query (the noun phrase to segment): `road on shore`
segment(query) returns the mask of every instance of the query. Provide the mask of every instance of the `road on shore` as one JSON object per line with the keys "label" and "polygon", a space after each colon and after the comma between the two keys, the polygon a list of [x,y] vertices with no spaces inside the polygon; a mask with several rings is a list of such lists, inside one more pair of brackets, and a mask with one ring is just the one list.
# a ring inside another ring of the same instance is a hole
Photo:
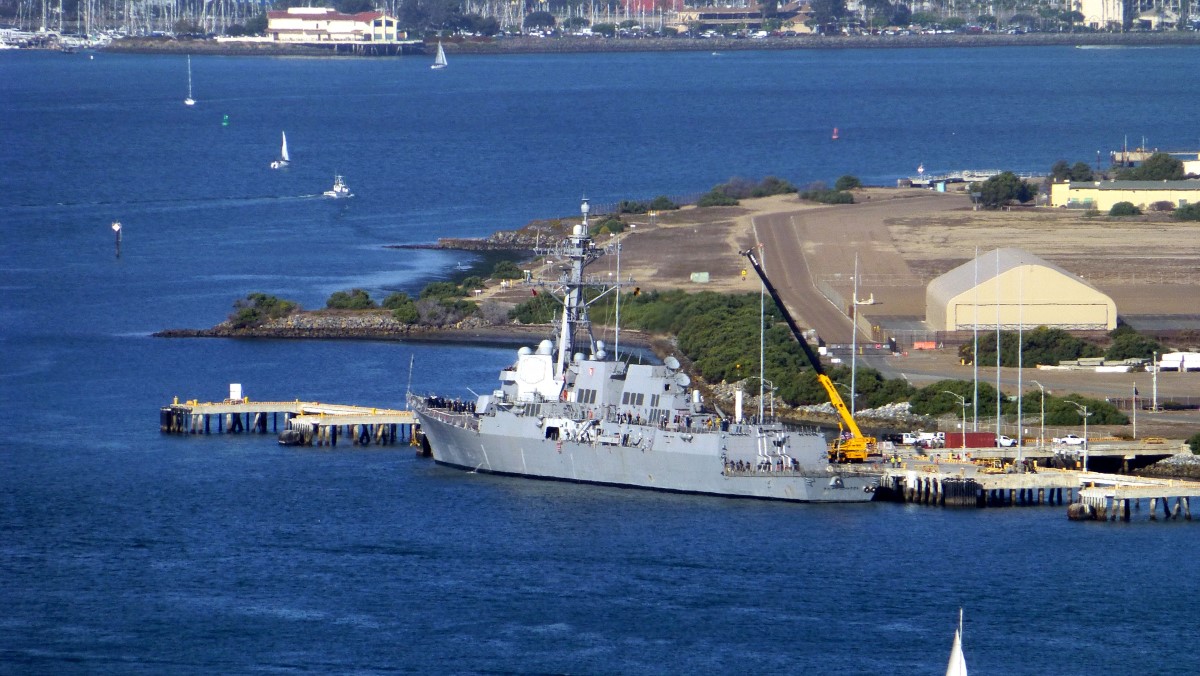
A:
{"label": "road on shore", "polygon": [[[886,222],[892,218],[925,215],[965,208],[968,204],[962,195],[926,193],[907,198],[869,201],[856,204],[759,215],[751,219],[754,238],[763,245],[762,256],[765,269],[792,314],[802,326],[813,328],[825,343],[851,343],[852,326],[849,316],[849,298],[845,307],[837,305],[818,288],[817,280],[839,274],[848,279],[853,277],[855,256],[858,254],[860,275],[910,277],[913,273],[893,242]],[[860,339],[871,338],[860,334]]]}

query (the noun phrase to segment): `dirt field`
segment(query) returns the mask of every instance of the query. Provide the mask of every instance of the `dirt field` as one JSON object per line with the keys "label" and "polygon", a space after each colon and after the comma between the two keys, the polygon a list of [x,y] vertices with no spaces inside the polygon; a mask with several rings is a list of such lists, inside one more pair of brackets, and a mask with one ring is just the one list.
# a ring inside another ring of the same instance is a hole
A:
{"label": "dirt field", "polygon": [[[930,280],[981,253],[1000,247],[1023,248],[1084,278],[1114,299],[1120,315],[1136,325],[1139,317],[1172,316],[1200,327],[1200,223],[1176,223],[1161,215],[1129,218],[1086,217],[1082,211],[1042,208],[1017,208],[1007,211],[974,211],[964,193],[939,194],[920,189],[869,188],[856,192],[857,205],[826,206],[803,203],[793,194],[744,201],[741,206],[663,212],[652,222],[649,216],[633,217],[636,226],[622,235],[621,278],[632,278],[644,289],[679,288],[725,292],[754,291],[758,284],[739,251],[760,244],[765,267],[791,310],[804,325],[814,327],[826,342],[849,342],[851,325],[847,315],[856,255],[859,260],[859,300],[873,298],[874,304],[860,307],[860,312],[873,322],[924,320],[926,286]],[[617,274],[611,256],[595,267]],[[708,273],[708,283],[691,282],[692,273]]]}
{"label": "dirt field", "polygon": [[[751,291],[757,286],[752,274],[744,281],[740,272],[747,267],[737,251],[761,242],[768,271],[791,307],[810,326],[830,303],[824,292],[811,297],[812,282],[824,282],[847,299],[851,296],[855,253],[859,258],[859,299],[874,296],[875,305],[860,308],[865,316],[924,318],[925,287],[930,280],[980,253],[1003,247],[1023,248],[1077,274],[1113,298],[1122,317],[1175,315],[1182,318],[1200,315],[1196,300],[1200,286],[1200,223],[1176,223],[1163,216],[1125,219],[1089,218],[1077,210],[1019,208],[1007,211],[974,211],[964,194],[936,194],[926,190],[872,188],[857,193],[858,205],[826,206],[803,204],[793,195],[744,201],[743,206],[718,209],[685,209],[659,217],[658,224],[642,223],[624,241],[622,268],[648,287]],[[844,308],[837,308],[843,328],[817,326],[828,341],[841,342],[850,327]],[[692,272],[709,272],[709,284],[695,284],[688,279]],[[809,294],[788,293],[801,284],[800,276],[810,276]]]}

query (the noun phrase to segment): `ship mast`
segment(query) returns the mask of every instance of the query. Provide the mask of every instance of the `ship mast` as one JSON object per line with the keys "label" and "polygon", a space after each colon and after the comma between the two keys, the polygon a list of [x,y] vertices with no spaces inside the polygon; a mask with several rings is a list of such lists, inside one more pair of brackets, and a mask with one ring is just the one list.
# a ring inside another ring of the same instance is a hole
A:
{"label": "ship mast", "polygon": [[597,357],[596,342],[593,336],[583,291],[585,286],[590,286],[584,280],[583,269],[604,253],[597,248],[589,232],[588,216],[590,211],[588,200],[584,198],[581,206],[582,220],[572,228],[572,232],[557,253],[568,260],[561,282],[563,286],[562,311],[555,376],[564,379],[567,366],[576,350],[584,347],[585,336],[589,355]]}

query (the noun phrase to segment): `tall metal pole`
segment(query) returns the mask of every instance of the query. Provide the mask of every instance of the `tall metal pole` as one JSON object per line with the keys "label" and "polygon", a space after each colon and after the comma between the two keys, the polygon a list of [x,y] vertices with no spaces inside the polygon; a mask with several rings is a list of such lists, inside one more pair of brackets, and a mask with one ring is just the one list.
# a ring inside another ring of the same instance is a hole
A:
{"label": "tall metal pole", "polygon": [[1084,449],[1083,472],[1088,470],[1089,449],[1088,434],[1088,420],[1090,413],[1087,406],[1079,404],[1073,401],[1067,401],[1077,408],[1080,412],[1083,418],[1084,429],[1083,430],[1084,434],[1083,443]]}
{"label": "tall metal pole", "polygon": [[1042,384],[1035,380],[1030,382],[1032,382],[1038,386],[1040,391],[1040,426],[1038,448],[1041,449],[1044,445],[1044,434],[1045,402],[1045,390]]}
{"label": "tall metal pole", "polygon": [[962,421],[961,448],[965,451],[966,446],[965,442],[966,426],[966,417],[965,413],[966,405],[966,401],[965,397],[949,390],[944,390],[943,393],[949,394],[959,400],[962,408]]}
{"label": "tall metal pole", "polygon": [[[979,281],[978,277],[979,255],[979,249],[976,245],[974,264],[974,290],[975,294],[974,313],[973,340],[973,402],[979,402],[978,381],[979,348],[978,337],[979,311]],[[978,431],[978,405],[973,407],[973,431]]]}
{"label": "tall metal pole", "polygon": [[1137,440],[1137,399],[1138,393],[1136,385],[1135,383],[1133,386],[1133,395],[1131,407],[1132,413],[1132,431],[1133,439]]}
{"label": "tall metal pole", "polygon": [[1156,350],[1153,354],[1153,362],[1152,366],[1153,370],[1152,391],[1152,410],[1156,412],[1158,411],[1157,396],[1157,382],[1158,366],[1157,353]]}
{"label": "tall metal pole", "polygon": [[622,238],[618,235],[616,246],[616,281],[615,318],[614,341],[614,350],[613,357],[614,361],[620,361],[619,350],[620,322],[620,301],[622,284],[621,275],[620,257],[622,245]]}
{"label": "tall metal pole", "polygon": [[858,300],[857,295],[858,273],[858,255],[856,251],[853,286],[852,291],[852,304],[851,308],[852,320],[852,348],[850,406],[850,410],[852,417],[855,413],[856,409],[855,395],[856,389],[856,374],[857,338],[858,327],[857,322],[857,312]]}
{"label": "tall metal pole", "polygon": [[1001,389],[1001,339],[1000,335],[1001,323],[999,273],[1000,259],[999,248],[995,252],[995,273],[993,279],[994,300],[996,307],[996,433],[1001,434],[1001,402],[1002,396]]}
{"label": "tall metal pole", "polygon": [[760,381],[759,404],[759,422],[761,425],[764,419],[763,401],[765,382],[764,376],[765,350],[765,286],[760,279],[760,353],[759,357],[760,367],[759,379]]}
{"label": "tall metal pole", "polygon": [[1018,467],[1021,466],[1023,451],[1023,440],[1024,436],[1023,425],[1023,385],[1022,381],[1023,375],[1023,288],[1024,266],[1019,269],[1019,288],[1018,299],[1019,303],[1018,328],[1017,403],[1017,430],[1016,439],[1017,455],[1016,460]]}

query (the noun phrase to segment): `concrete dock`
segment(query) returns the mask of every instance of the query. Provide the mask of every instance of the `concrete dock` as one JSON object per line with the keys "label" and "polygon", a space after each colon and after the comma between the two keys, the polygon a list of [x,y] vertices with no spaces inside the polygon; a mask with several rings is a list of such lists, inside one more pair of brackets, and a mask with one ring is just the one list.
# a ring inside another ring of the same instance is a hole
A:
{"label": "concrete dock", "polygon": [[880,498],[909,503],[951,507],[972,507],[1068,505],[1068,517],[1077,520],[1131,520],[1131,513],[1141,513],[1142,500],[1146,501],[1149,520],[1156,520],[1160,504],[1164,519],[1191,519],[1190,499],[1200,496],[1200,482],[1139,477],[1068,469],[1041,468],[1031,463],[1029,467],[1036,471],[1014,472],[1011,466],[999,468],[973,463],[954,462],[944,463],[912,459],[886,469],[881,483]]}
{"label": "concrete dock", "polygon": [[256,433],[280,433],[280,443],[291,445],[337,445],[339,437],[360,445],[374,444],[383,445],[412,441],[418,421],[411,411],[316,402],[256,402],[247,398],[204,403],[194,400],[173,403],[160,409],[160,431],[167,434]]}
{"label": "concrete dock", "polygon": [[1190,499],[1200,497],[1200,482],[1181,480],[1167,480],[1091,473],[1085,477],[1086,485],[1081,489],[1078,503],[1073,505],[1069,515],[1072,519],[1110,521],[1131,521],[1133,513],[1142,513],[1143,500],[1147,508],[1144,514],[1151,521],[1158,521],[1158,506],[1162,507],[1164,520],[1179,519],[1181,514],[1185,520],[1191,520]]}
{"label": "concrete dock", "polygon": [[1065,470],[1038,469],[1036,473],[1008,473],[972,463],[938,463],[926,461],[908,461],[886,469],[880,486],[884,489],[881,498],[911,503],[939,506],[977,507],[1056,504],[1060,505],[1074,502],[1081,486],[1077,472]]}

